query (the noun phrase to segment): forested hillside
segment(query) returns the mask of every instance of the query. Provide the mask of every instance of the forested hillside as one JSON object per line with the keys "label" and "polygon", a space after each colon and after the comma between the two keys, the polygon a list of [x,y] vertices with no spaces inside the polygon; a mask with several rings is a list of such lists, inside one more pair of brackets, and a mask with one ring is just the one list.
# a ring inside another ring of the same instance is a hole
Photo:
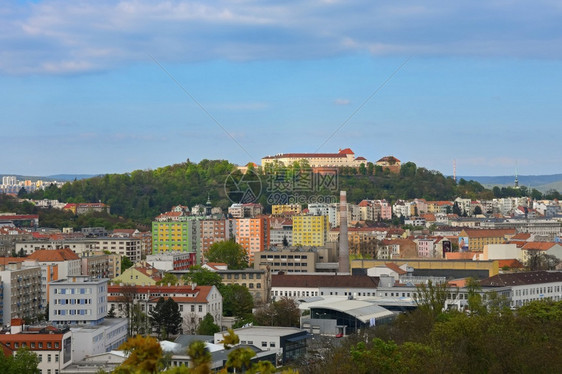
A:
{"label": "forested hillside", "polygon": [[[124,174],[110,174],[67,183],[60,189],[54,186],[49,187],[45,190],[22,196],[37,199],[55,199],[66,202],[102,202],[110,205],[112,215],[134,220],[139,223],[147,224],[157,215],[168,210],[173,206],[180,204],[191,207],[196,204],[204,204],[209,195],[214,206],[219,206],[225,209],[232,203],[225,192],[225,181],[232,172],[241,176],[234,165],[224,160],[203,160],[197,164],[189,161],[152,170],[138,170]],[[324,191],[311,190],[299,191],[298,194],[308,197],[317,194],[328,194],[336,198],[338,190],[348,190],[348,201],[357,203],[363,199],[386,199],[392,202],[398,199],[424,198],[428,200],[452,200],[458,196],[476,199],[492,199],[495,193],[507,196],[521,194],[519,190],[503,189],[496,191],[486,190],[479,182],[461,180],[457,183],[450,177],[444,177],[441,173],[417,167],[413,162],[404,163],[399,174],[393,174],[370,163],[365,167],[357,169],[343,168],[338,171],[339,183],[338,188]],[[259,169],[248,171],[256,174],[261,181],[261,192],[259,200],[269,212],[268,195],[270,174],[280,170],[271,170],[265,171]],[[285,178],[290,178],[291,171],[304,170],[307,166],[296,163],[288,168],[284,168]]]}

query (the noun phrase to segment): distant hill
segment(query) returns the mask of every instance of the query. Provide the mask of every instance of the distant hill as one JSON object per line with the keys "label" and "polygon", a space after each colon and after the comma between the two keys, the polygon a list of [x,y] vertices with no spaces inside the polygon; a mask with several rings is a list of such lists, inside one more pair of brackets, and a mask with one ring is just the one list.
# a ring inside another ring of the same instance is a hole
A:
{"label": "distant hill", "polygon": [[52,175],[45,177],[53,180],[62,181],[67,181],[80,180],[90,178],[97,176],[98,175],[86,174],[58,174],[56,175]]}
{"label": "distant hill", "polygon": [[90,174],[61,174],[45,176],[29,176],[13,174],[0,174],[0,179],[4,176],[15,176],[18,181],[27,180],[35,181],[39,180],[54,181],[70,181],[86,179],[91,178],[97,176]]}
{"label": "distant hill", "polygon": [[[553,189],[558,191],[562,191],[562,174],[554,174],[552,175],[524,175],[518,176],[519,185],[534,188],[542,192],[545,192]],[[458,179],[462,178],[466,180],[473,180],[478,182],[489,189],[494,186],[505,187],[514,185],[515,176],[460,176]]]}

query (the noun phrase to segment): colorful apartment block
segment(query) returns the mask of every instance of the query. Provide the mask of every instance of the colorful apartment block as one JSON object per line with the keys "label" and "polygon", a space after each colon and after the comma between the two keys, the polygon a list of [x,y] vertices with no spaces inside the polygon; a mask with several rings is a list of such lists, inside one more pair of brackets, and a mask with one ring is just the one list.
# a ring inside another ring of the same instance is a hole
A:
{"label": "colorful apartment block", "polygon": [[306,216],[297,216],[293,217],[293,245],[298,246],[298,245],[305,246],[323,246],[327,242],[330,225],[329,220],[327,216]]}
{"label": "colorful apartment block", "polygon": [[197,257],[197,263],[201,263],[200,239],[200,222],[196,220],[190,220],[188,221],[152,222],[152,252],[157,253],[170,251],[191,252],[195,252]]}
{"label": "colorful apartment block", "polygon": [[252,218],[238,219],[236,223],[236,242],[242,246],[247,252],[249,257],[250,263],[253,263],[255,253],[269,248],[270,244],[270,222],[269,217],[262,216],[257,218]]}
{"label": "colorful apartment block", "polygon": [[300,214],[302,210],[302,208],[300,204],[286,204],[284,205],[272,205],[272,213],[273,215],[294,214]]}
{"label": "colorful apartment block", "polygon": [[217,242],[230,240],[234,235],[235,226],[236,220],[232,219],[207,219],[200,221],[201,246],[203,257],[207,251],[213,244]]}

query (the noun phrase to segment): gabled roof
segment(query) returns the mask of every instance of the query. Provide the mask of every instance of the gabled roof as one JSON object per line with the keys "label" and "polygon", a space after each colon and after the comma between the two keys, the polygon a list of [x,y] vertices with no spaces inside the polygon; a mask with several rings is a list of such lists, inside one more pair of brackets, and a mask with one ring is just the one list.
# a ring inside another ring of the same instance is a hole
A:
{"label": "gabled roof", "polygon": [[397,163],[401,161],[399,160],[393,156],[385,156],[378,160],[377,163],[382,162]]}
{"label": "gabled roof", "polygon": [[525,250],[533,250],[546,251],[559,243],[549,242],[528,242],[523,245],[522,249]]}
{"label": "gabled roof", "polygon": [[36,260],[39,262],[60,262],[72,260],[78,260],[81,258],[69,248],[65,248],[63,249],[55,249],[51,250],[43,249],[37,250],[31,254],[26,258]]}
{"label": "gabled roof", "polygon": [[361,275],[362,276],[354,275],[272,275],[272,287],[321,287],[344,288],[376,288],[378,285],[378,278]]}
{"label": "gabled roof", "polygon": [[499,274],[481,281],[479,285],[489,287],[496,287],[513,286],[533,284],[557,282],[562,282],[562,272],[558,271],[535,271],[531,272],[524,272],[503,274]]}
{"label": "gabled roof", "polygon": [[500,268],[507,267],[514,269],[520,269],[524,267],[524,266],[519,260],[515,259],[505,259],[503,260],[498,260],[498,265]]}
{"label": "gabled roof", "polygon": [[402,275],[407,274],[407,271],[406,271],[401,268],[396,264],[391,262],[387,262],[389,263],[385,263],[385,266],[390,269],[397,273],[397,274]]}
{"label": "gabled roof", "polygon": [[470,237],[477,238],[498,237],[502,237],[508,235],[515,234],[517,230],[513,229],[467,229],[462,230]]}
{"label": "gabled roof", "polygon": [[530,237],[531,239],[531,234],[527,233],[518,233],[510,239],[513,241],[517,241],[515,240],[523,241],[527,241]]}

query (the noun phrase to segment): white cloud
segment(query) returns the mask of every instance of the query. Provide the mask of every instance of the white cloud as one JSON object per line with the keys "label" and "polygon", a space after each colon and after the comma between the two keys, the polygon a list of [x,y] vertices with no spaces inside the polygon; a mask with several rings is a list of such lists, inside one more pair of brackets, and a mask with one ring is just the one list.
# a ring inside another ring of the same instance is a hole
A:
{"label": "white cloud", "polygon": [[350,104],[350,100],[348,99],[339,98],[335,100],[334,99],[334,104],[337,105],[348,105]]}
{"label": "white cloud", "polygon": [[306,0],[280,3],[251,0],[228,1],[124,0],[117,2],[106,0],[16,2],[0,1],[0,72],[12,74],[43,73],[49,74],[76,73],[108,69],[148,60],[149,53],[163,62],[184,62],[212,59],[248,60],[263,59],[303,59],[366,51],[376,55],[445,55],[506,56],[562,59],[562,8],[555,2],[546,0],[531,3],[496,1],[483,2],[463,1],[452,2],[428,1],[421,4],[416,1],[387,2],[366,0],[353,2]]}

